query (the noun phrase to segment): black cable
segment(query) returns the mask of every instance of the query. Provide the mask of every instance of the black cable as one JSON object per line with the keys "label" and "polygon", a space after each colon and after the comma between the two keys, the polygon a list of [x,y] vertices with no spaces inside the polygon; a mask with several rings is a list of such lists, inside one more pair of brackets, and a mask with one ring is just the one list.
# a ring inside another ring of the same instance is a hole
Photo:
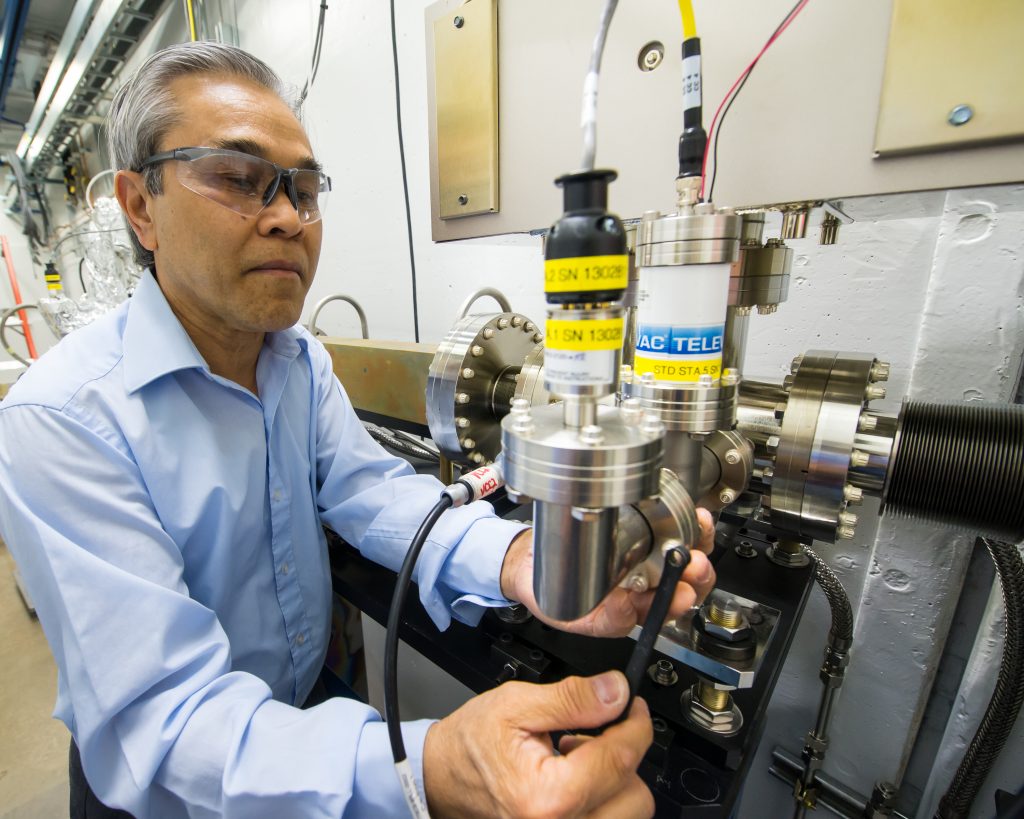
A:
{"label": "black cable", "polygon": [[301,106],[305,101],[317,77],[322,49],[324,33],[326,12],[328,8],[327,3],[322,1],[320,7],[316,34],[314,39],[314,43],[311,64],[310,75],[300,93],[298,105]]}
{"label": "black cable", "polygon": [[86,287],[84,283],[83,270],[83,265],[85,261],[84,255],[80,260],[78,267],[78,273],[81,287],[83,295],[87,292]]}
{"label": "black cable", "polygon": [[395,0],[390,0],[391,34],[395,87],[395,94],[397,125],[402,177],[411,274],[412,280],[412,301],[414,324],[414,340],[418,343],[420,339],[418,316],[418,305],[415,256],[409,192],[401,109],[401,101],[399,68],[395,13]]}
{"label": "black cable", "polygon": [[370,435],[379,443],[404,455],[435,463],[439,462],[439,456],[426,448],[401,439],[394,435],[390,431],[369,427],[365,427]]}
{"label": "black cable", "polygon": [[936,815],[937,819],[957,819],[968,816],[971,806],[993,765],[1003,748],[1024,702],[1024,561],[1017,546],[982,538],[993,560],[1000,582],[1005,613],[1005,634],[1003,651],[995,688],[977,731],[966,751],[948,790],[941,800]]}
{"label": "black cable", "polygon": [[[749,69],[726,104],[713,135],[713,144],[712,153],[713,169],[706,201],[713,202],[713,192],[717,175],[718,165],[717,161],[719,137],[727,115],[733,103],[742,90],[757,64],[760,62],[760,57]],[[793,16],[802,4],[803,0],[798,1],[776,28],[768,40],[772,40]]]}
{"label": "black cable", "polygon": [[411,581],[414,566],[432,528],[445,511],[453,505],[453,499],[445,493],[431,510],[420,526],[415,535],[398,574],[389,612],[385,645],[384,672],[384,694],[385,716],[394,760],[396,764],[404,761],[407,757],[401,730],[397,688],[397,675],[398,635],[402,611]]}

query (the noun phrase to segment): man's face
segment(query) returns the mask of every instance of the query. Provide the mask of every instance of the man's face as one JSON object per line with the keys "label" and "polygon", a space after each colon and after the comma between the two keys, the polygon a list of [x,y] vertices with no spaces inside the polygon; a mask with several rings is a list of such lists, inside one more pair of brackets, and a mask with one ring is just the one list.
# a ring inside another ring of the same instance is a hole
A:
{"label": "man's face", "polygon": [[[244,216],[189,190],[178,181],[176,170],[179,160],[162,163],[163,193],[151,198],[149,206],[154,229],[156,269],[161,286],[174,310],[191,324],[230,331],[259,332],[279,331],[296,324],[316,269],[322,238],[322,221],[304,225],[281,186],[271,203],[256,216]],[[156,152],[186,147],[216,147],[243,150],[286,168],[301,167],[314,161],[304,129],[286,104],[270,90],[240,78],[217,75],[195,75],[174,80],[169,86],[182,116],[163,137]]]}

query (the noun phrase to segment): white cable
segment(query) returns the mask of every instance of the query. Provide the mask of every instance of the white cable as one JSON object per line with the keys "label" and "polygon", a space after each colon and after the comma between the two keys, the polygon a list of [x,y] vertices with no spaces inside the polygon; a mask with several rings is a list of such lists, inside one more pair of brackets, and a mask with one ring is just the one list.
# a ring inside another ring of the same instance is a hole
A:
{"label": "white cable", "polygon": [[606,0],[599,27],[594,40],[589,68],[584,82],[581,117],[581,125],[583,132],[583,150],[582,171],[593,170],[595,166],[597,133],[597,96],[601,62],[611,21],[619,0]]}
{"label": "white cable", "polygon": [[410,763],[407,759],[394,763],[406,802],[414,819],[430,819],[428,810],[424,799],[419,790]]}

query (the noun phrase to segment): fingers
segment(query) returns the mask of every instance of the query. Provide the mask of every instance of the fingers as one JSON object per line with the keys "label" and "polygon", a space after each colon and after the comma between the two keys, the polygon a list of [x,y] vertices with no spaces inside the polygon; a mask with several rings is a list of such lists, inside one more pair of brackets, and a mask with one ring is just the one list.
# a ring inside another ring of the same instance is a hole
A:
{"label": "fingers", "polygon": [[[706,554],[700,551],[691,551],[691,560],[677,586],[669,611],[668,619],[678,618],[703,601],[714,586],[716,579],[715,571]],[[636,609],[636,621],[642,623],[645,619],[653,599],[653,593],[649,592],[642,595],[633,594],[633,603]]]}
{"label": "fingers", "polygon": [[715,526],[712,514],[707,509],[701,508],[697,508],[697,516],[701,531],[699,542],[693,545],[693,549],[698,550],[706,554],[710,554],[714,548]]}
{"label": "fingers", "polygon": [[628,684],[624,675],[616,670],[591,677],[569,677],[551,685],[534,685],[522,683],[509,683],[501,687],[502,697],[501,706],[509,715],[510,720],[520,728],[535,733],[578,728],[596,728],[609,722],[621,713],[628,699]]}
{"label": "fingers", "polygon": [[625,788],[604,804],[598,807],[588,815],[588,819],[624,819],[628,817],[636,817],[646,819],[654,815],[655,803],[652,793],[639,776],[634,775]]}
{"label": "fingers", "polygon": [[716,573],[707,555],[700,551],[691,551],[691,560],[683,574],[681,583],[689,584],[696,594],[696,602],[702,602],[707,595],[713,588],[716,581]]}
{"label": "fingers", "polygon": [[581,734],[566,734],[561,737],[558,746],[558,750],[563,756],[568,754],[586,742],[594,738],[590,736]]}
{"label": "fingers", "polygon": [[[646,807],[645,799],[635,788],[634,780],[640,782],[635,773],[654,736],[648,709],[644,700],[636,698],[625,721],[608,728],[599,736],[580,742],[565,756],[558,758],[562,768],[560,775],[566,794],[583,794],[582,810],[584,814],[620,800],[625,792],[629,794],[626,802]],[[639,815],[635,806],[631,812],[600,814],[610,816],[626,816]]]}

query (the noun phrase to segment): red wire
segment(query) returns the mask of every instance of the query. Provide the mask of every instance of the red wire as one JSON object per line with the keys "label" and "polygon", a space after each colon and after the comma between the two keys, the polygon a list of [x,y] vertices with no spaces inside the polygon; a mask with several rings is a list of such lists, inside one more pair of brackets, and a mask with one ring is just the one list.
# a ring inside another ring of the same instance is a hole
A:
{"label": "red wire", "polygon": [[[737,87],[752,70],[769,48],[784,32],[806,6],[810,0],[803,0],[790,16],[768,41],[764,45],[755,57],[739,76],[730,88],[716,109],[707,136],[707,146],[712,145],[712,137],[720,114],[724,106]],[[703,201],[708,158],[711,151],[706,147],[702,165],[702,176],[699,197]]]}

